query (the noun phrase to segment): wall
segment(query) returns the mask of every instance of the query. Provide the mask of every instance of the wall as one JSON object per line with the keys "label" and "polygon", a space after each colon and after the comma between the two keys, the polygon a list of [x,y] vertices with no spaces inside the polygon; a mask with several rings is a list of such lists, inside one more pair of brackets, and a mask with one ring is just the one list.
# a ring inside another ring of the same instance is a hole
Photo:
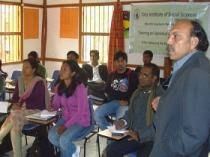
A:
{"label": "wall", "polygon": [[47,0],[47,4],[50,5],[64,4],[70,4],[75,3],[79,3],[79,0]]}
{"label": "wall", "polygon": [[[31,51],[37,51],[39,53],[39,57],[41,54],[41,40],[42,24],[42,14],[43,10],[42,8],[38,8],[39,10],[39,37],[36,39],[24,39],[23,42],[23,57],[24,59],[27,58],[27,54]],[[26,7],[24,8],[28,8],[30,7]]]}
{"label": "wall", "polygon": [[32,4],[42,5],[43,4],[43,0],[23,0],[23,3],[27,3]]}
{"label": "wall", "polygon": [[[43,9],[41,8],[37,8],[39,9],[39,37],[36,39],[24,39],[23,42],[23,59],[26,59],[27,58],[27,54],[31,51],[34,50],[38,52],[40,57],[41,45],[41,36],[42,20],[42,13]],[[14,64],[10,65],[3,65],[3,69],[7,72],[8,72],[9,77],[11,77],[11,73],[15,70],[21,70],[22,68],[22,64]],[[24,3],[28,3],[38,5],[42,5],[42,1],[44,0],[24,0]],[[30,7],[32,8],[36,8],[38,7]],[[27,8],[31,8],[29,7],[24,7]],[[15,0],[13,0],[14,3]]]}
{"label": "wall", "polygon": [[[24,3],[37,4],[42,5],[43,4],[43,0],[23,0]],[[21,2],[21,0],[2,0],[0,1],[11,2]]]}
{"label": "wall", "polygon": [[78,39],[60,38],[60,8],[58,7],[56,8],[48,8],[48,18],[47,31],[48,29],[47,36],[47,43],[46,54],[46,58],[51,58],[62,59],[66,58],[66,53],[70,50],[75,50],[77,53],[79,49],[79,41]]}
{"label": "wall", "polygon": [[[65,59],[67,51],[72,50],[74,50],[78,52],[79,48],[79,40],[77,39],[73,39],[61,38],[59,37],[60,27],[60,8],[58,7],[49,7],[47,12],[48,16],[47,30],[48,28],[47,37],[46,58]],[[32,39],[24,40],[24,49],[23,58],[27,58],[28,51],[35,50],[40,53],[41,47],[41,34],[42,12],[42,8],[39,8],[39,12],[40,30],[39,28],[40,33],[38,34],[40,34],[38,39]],[[45,64],[48,74],[48,76],[51,76],[53,71],[59,69],[61,64],[62,63],[58,61],[58,62],[46,60]],[[140,53],[136,54],[128,54],[128,63],[131,64],[143,64],[142,61],[142,55],[143,54]],[[79,0],[48,0],[47,3],[49,5],[53,5],[72,4],[79,3]],[[161,66],[163,66],[164,62],[164,56],[162,55],[154,55],[154,57],[153,62]],[[83,0],[84,3],[107,2],[113,2],[118,0]],[[42,4],[42,0],[24,0],[25,3],[38,4],[38,5]],[[5,71],[13,71],[11,67],[12,66],[4,66],[3,69],[9,69]],[[124,5],[124,10],[130,10],[130,6],[128,5]],[[125,40],[125,46],[127,50],[128,48],[128,39]],[[123,1],[140,1],[138,0],[120,0]],[[207,55],[210,59],[210,54],[208,51]],[[17,65],[18,69],[21,66]],[[12,0],[15,1],[19,1],[17,0]]]}

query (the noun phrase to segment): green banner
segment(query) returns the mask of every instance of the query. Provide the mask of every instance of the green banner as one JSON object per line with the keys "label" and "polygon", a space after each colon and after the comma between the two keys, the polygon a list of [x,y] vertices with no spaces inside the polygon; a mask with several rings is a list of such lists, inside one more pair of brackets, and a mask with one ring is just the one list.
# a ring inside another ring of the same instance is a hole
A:
{"label": "green banner", "polygon": [[145,50],[149,49],[158,54],[167,54],[167,49],[166,51],[168,34],[176,19],[199,19],[206,32],[208,32],[208,26],[209,16],[208,18],[209,7],[207,3],[201,3],[203,4],[195,3],[168,3],[148,4],[133,4],[131,7],[131,19],[129,35],[129,53],[141,53]]}

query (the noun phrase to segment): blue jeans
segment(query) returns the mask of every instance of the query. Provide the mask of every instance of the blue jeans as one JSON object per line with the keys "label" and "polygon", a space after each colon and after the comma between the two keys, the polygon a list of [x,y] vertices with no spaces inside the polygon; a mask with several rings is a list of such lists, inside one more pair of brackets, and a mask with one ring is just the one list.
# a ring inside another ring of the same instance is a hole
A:
{"label": "blue jeans", "polygon": [[56,125],[49,130],[48,135],[49,140],[52,144],[60,149],[61,157],[71,157],[74,152],[76,151],[76,147],[73,141],[75,141],[80,138],[83,134],[85,132],[86,128],[76,124],[72,126],[71,127],[66,129],[64,133],[60,135],[57,132],[57,128],[65,123],[63,119],[60,119],[56,124]]}
{"label": "blue jeans", "polygon": [[102,130],[103,130],[107,129],[107,125],[108,126],[110,125],[106,119],[105,117],[107,116],[114,115],[116,116],[116,119],[122,118],[127,110],[128,110],[128,106],[124,106],[120,105],[118,100],[115,100],[111,101],[102,105],[103,106],[99,106],[95,111],[94,114],[94,118],[96,122]]}

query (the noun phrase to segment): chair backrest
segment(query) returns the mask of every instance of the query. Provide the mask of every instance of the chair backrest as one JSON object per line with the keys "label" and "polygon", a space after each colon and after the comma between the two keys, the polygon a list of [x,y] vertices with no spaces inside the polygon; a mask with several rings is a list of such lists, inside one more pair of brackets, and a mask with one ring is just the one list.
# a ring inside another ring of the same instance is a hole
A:
{"label": "chair backrest", "polygon": [[52,75],[52,79],[57,80],[59,76],[59,72],[61,71],[58,70],[54,70],[53,74]]}
{"label": "chair backrest", "polygon": [[94,126],[96,124],[93,114],[94,114],[94,110],[92,101],[89,97],[88,100],[90,113],[90,124]]}
{"label": "chair backrest", "polygon": [[88,99],[89,108],[90,112],[90,126],[85,129],[81,132],[81,136],[75,141],[83,140],[81,139],[87,138],[88,135],[94,130],[96,122],[95,121],[93,115],[94,110],[93,107],[92,103],[90,99]]}
{"label": "chair backrest", "polygon": [[22,73],[22,72],[18,70],[14,70],[11,77],[12,80],[17,81],[18,79],[18,77],[20,77]]}
{"label": "chair backrest", "polygon": [[54,70],[53,75],[52,73],[52,78],[53,80],[50,84],[48,88],[52,90],[58,81],[59,77],[59,75],[60,71],[58,70]]}
{"label": "chair backrest", "polygon": [[101,65],[97,68],[99,69],[99,74],[101,78],[104,82],[106,82],[108,77],[108,69],[106,65]]}
{"label": "chair backrest", "polygon": [[89,80],[92,80],[93,76],[93,69],[91,65],[89,64],[84,64],[83,63],[82,68],[84,71],[86,75]]}

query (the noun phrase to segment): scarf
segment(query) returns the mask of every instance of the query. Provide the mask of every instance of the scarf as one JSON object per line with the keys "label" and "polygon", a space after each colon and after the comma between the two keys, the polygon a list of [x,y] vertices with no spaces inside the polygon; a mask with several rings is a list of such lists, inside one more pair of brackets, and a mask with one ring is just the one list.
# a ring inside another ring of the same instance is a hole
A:
{"label": "scarf", "polygon": [[151,103],[154,98],[155,98],[156,94],[156,86],[154,86],[148,89],[144,89],[139,87],[139,88],[135,90],[135,91],[132,95],[131,99],[130,100],[130,104],[132,104],[134,100],[137,96],[139,96],[140,93],[147,91],[149,94],[147,102],[146,117],[146,122],[147,126],[150,126],[152,124],[154,115],[154,112],[151,106]]}
{"label": "scarf", "polygon": [[50,101],[50,97],[47,87],[46,81],[42,78],[38,76],[36,76],[31,80],[29,85],[28,85],[26,89],[24,89],[24,81],[22,76],[18,78],[19,95],[20,99],[19,97],[19,102],[23,102],[26,101],[27,98],[31,95],[33,90],[35,86],[38,81],[43,81],[45,88],[45,104],[46,108],[48,108],[50,104],[49,105]]}

